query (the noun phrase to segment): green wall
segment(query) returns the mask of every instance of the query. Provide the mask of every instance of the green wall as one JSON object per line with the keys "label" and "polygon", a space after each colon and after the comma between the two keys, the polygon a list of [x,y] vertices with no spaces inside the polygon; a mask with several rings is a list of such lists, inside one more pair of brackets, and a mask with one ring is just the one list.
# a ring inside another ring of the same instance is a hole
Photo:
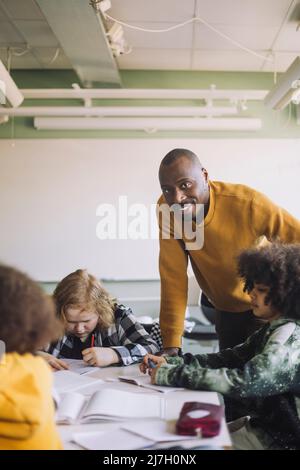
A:
{"label": "green wall", "polygon": [[[296,124],[296,109],[293,105],[290,114],[288,108],[281,111],[266,110],[262,102],[248,102],[248,110],[241,115],[261,118],[263,123],[262,130],[253,132],[223,131],[214,132],[204,131],[161,131],[150,134],[143,131],[103,131],[99,130],[71,131],[56,131],[34,130],[33,125],[33,118],[27,117],[10,119],[8,123],[0,125],[0,138],[23,138],[27,139],[40,138],[158,138],[172,138],[176,137],[191,138],[300,138],[300,126]],[[271,89],[273,85],[273,73],[208,72],[178,71],[150,71],[146,70],[136,71],[121,71],[122,84],[124,88],[180,88],[188,89],[207,88],[214,83],[218,89]],[[19,88],[71,88],[72,83],[78,82],[78,78],[73,71],[64,70],[36,71],[16,70],[11,73]],[[37,105],[50,105],[57,106],[82,105],[82,100],[26,100],[26,105],[30,106]],[[149,105],[149,101],[141,100],[93,100],[93,105]],[[151,100],[151,105],[177,105],[176,101]],[[181,100],[180,104],[188,106],[199,104],[198,100]]]}

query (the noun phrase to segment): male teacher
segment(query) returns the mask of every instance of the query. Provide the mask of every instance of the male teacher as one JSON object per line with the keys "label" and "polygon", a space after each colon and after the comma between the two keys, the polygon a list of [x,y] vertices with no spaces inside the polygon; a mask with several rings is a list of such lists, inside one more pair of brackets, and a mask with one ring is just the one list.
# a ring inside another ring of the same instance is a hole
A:
{"label": "male teacher", "polygon": [[[244,249],[272,240],[280,240],[287,243],[300,242],[300,222],[283,209],[279,207],[262,194],[244,185],[210,181],[206,170],[193,152],[185,149],[174,149],[165,156],[160,165],[159,176],[162,194],[158,202],[158,210],[163,206],[174,208],[173,230],[170,238],[163,235],[165,230],[160,216],[160,255],[159,262],[161,282],[161,303],[160,322],[165,353],[176,354],[181,346],[187,300],[188,281],[187,272],[188,260],[190,260],[197,282],[216,310],[216,327],[221,349],[232,347],[242,342],[261,325],[251,311],[250,297],[243,290],[243,284],[237,274],[236,257]],[[185,235],[178,239],[174,219],[191,219],[196,230],[203,230],[203,246],[196,249],[191,243],[187,243]],[[198,216],[199,212],[203,213],[202,222]]]}

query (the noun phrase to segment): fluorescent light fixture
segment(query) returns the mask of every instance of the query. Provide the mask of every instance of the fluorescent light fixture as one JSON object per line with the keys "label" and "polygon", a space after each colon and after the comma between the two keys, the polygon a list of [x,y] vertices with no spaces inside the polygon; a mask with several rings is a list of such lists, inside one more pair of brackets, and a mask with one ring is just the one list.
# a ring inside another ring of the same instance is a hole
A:
{"label": "fluorescent light fixture", "polygon": [[260,119],[252,118],[177,118],[173,117],[165,118],[161,117],[157,118],[136,118],[132,117],[124,118],[92,118],[88,117],[80,118],[75,117],[63,118],[50,118],[38,117],[34,119],[34,127],[38,129],[51,130],[144,130],[150,132],[161,130],[174,130],[179,131],[190,130],[197,131],[201,130],[212,131],[220,130],[225,131],[241,130],[254,131],[261,129],[262,123]]}
{"label": "fluorescent light fixture", "polygon": [[0,110],[0,115],[21,116],[94,116],[100,116],[104,117],[109,116],[113,116],[117,117],[122,116],[176,116],[193,116],[197,117],[202,116],[219,116],[234,115],[238,114],[238,110],[236,106],[221,107],[213,106],[201,106],[185,107],[181,106],[167,107],[158,107],[154,106],[150,107],[135,107],[127,106],[121,107],[117,106],[101,107],[78,107],[72,106],[66,107],[60,106],[62,107],[45,107],[41,106],[29,107],[24,106],[16,109],[6,110]]}
{"label": "fluorescent light fixture", "polygon": [[0,59],[0,105],[6,107],[17,107],[22,103],[24,98],[22,94],[8,72]]}
{"label": "fluorescent light fixture", "polygon": [[180,100],[184,99],[222,100],[247,101],[254,100],[259,101],[264,99],[268,92],[265,90],[246,90],[190,89],[109,89],[105,88],[101,89],[76,89],[22,89],[21,91],[26,99],[116,99],[169,99]]}
{"label": "fluorescent light fixture", "polygon": [[264,103],[268,108],[277,109],[282,109],[286,106],[293,100],[295,91],[300,87],[300,57],[298,56],[284,74],[279,78],[278,82],[274,88],[269,92],[265,98]]}

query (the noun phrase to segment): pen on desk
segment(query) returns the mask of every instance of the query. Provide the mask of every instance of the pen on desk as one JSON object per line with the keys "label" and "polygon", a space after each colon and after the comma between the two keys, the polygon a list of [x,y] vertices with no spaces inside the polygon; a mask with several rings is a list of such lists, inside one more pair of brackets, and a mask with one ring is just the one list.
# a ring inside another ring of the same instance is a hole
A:
{"label": "pen on desk", "polygon": [[94,346],[95,340],[95,336],[96,335],[92,334],[91,341],[91,348],[95,347]]}

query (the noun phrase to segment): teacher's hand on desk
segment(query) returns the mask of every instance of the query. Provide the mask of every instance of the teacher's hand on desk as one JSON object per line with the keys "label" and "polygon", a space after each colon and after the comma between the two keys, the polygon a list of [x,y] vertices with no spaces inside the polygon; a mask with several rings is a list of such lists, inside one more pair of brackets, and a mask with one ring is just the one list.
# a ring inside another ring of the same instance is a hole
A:
{"label": "teacher's hand on desk", "polygon": [[91,347],[93,348],[88,348],[82,351],[83,361],[90,366],[94,366],[103,367],[108,366],[112,364],[116,364],[120,362],[120,359],[117,353],[112,348],[104,347]]}
{"label": "teacher's hand on desk", "polygon": [[175,347],[170,347],[168,348],[164,348],[160,355],[164,356],[168,355],[166,356],[177,356],[179,352],[179,348]]}

